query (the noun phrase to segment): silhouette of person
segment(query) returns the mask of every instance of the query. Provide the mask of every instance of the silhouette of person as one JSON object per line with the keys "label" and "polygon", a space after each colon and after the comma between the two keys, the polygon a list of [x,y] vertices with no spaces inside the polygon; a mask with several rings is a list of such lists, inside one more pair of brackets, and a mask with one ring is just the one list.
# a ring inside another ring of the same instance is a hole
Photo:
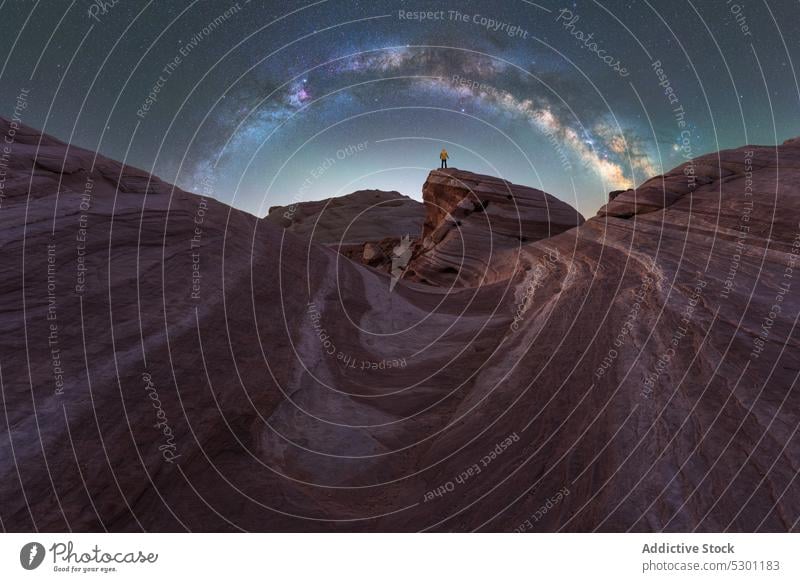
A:
{"label": "silhouette of person", "polygon": [[447,150],[443,148],[440,153],[441,167],[442,168],[447,168],[447,161],[449,157]]}

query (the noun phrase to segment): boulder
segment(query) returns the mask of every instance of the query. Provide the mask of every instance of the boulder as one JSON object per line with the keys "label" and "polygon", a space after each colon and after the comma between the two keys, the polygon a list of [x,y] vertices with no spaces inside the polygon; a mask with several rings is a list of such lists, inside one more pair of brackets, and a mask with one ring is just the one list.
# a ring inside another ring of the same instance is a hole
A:
{"label": "boulder", "polygon": [[421,238],[417,245],[407,277],[416,281],[439,286],[481,286],[507,277],[519,267],[519,252],[525,245],[560,234],[584,223],[584,217],[568,204],[540,190],[514,184],[499,178],[477,174],[453,168],[431,171],[423,187],[423,196],[426,212]]}

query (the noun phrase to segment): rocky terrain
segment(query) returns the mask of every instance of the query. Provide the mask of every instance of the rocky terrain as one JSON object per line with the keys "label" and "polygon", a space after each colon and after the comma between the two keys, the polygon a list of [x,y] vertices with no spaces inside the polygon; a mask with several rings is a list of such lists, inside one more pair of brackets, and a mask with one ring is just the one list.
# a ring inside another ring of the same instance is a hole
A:
{"label": "rocky terrain", "polygon": [[490,176],[479,175],[455,169],[432,170],[423,188],[426,216],[423,230],[406,277],[425,283],[442,286],[479,286],[496,282],[508,277],[519,267],[521,249],[529,243],[554,236],[582,224],[585,220],[575,209],[547,193]]}
{"label": "rocky terrain", "polygon": [[[800,245],[800,143],[728,150],[694,160],[631,191],[619,193],[596,216],[584,221],[571,207],[544,193],[461,171],[432,172],[424,189],[426,212],[409,270],[392,287],[393,275],[351,261],[327,246],[343,236],[341,216],[320,230],[325,237],[314,243],[307,227],[279,225],[170,186],[156,177],[20,127],[3,165],[0,213],[3,256],[0,295],[0,381],[3,409],[0,443],[0,523],[5,531],[796,531],[800,510],[798,425],[800,421],[797,262]],[[350,242],[361,244],[399,236],[406,227],[376,221]],[[325,225],[327,210],[303,215]]]}
{"label": "rocky terrain", "polygon": [[395,191],[363,190],[343,196],[317,201],[299,202],[286,206],[271,207],[266,218],[291,232],[335,250],[354,261],[380,269],[387,273],[391,270],[392,253],[405,237],[415,242],[421,231],[425,215],[425,207],[420,203]]}

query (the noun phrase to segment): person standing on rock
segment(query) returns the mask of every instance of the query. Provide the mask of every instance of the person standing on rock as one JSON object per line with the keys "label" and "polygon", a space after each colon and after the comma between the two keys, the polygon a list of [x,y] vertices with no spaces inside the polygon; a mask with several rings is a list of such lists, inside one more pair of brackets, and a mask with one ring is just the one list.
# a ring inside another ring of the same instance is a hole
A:
{"label": "person standing on rock", "polygon": [[447,168],[447,161],[449,157],[447,150],[443,148],[440,153],[441,167],[442,168]]}

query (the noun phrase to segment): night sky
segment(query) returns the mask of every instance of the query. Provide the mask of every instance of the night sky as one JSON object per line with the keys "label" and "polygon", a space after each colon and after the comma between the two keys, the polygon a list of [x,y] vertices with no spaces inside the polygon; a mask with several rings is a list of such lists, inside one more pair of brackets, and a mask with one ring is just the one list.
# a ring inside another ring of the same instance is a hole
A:
{"label": "night sky", "polygon": [[530,2],[526,0],[413,2],[377,0],[136,2],[26,1],[0,3],[2,63],[0,90],[1,115],[11,118],[19,91],[30,90],[21,121],[72,143],[136,165],[186,189],[212,196],[260,216],[271,206],[344,194],[363,188],[394,189],[418,199],[427,173],[438,164],[438,150],[448,148],[451,167],[499,176],[548,191],[592,216],[611,190],[628,188],[700,154],[747,144],[775,144],[800,134],[800,4],[795,0],[747,0]]}

